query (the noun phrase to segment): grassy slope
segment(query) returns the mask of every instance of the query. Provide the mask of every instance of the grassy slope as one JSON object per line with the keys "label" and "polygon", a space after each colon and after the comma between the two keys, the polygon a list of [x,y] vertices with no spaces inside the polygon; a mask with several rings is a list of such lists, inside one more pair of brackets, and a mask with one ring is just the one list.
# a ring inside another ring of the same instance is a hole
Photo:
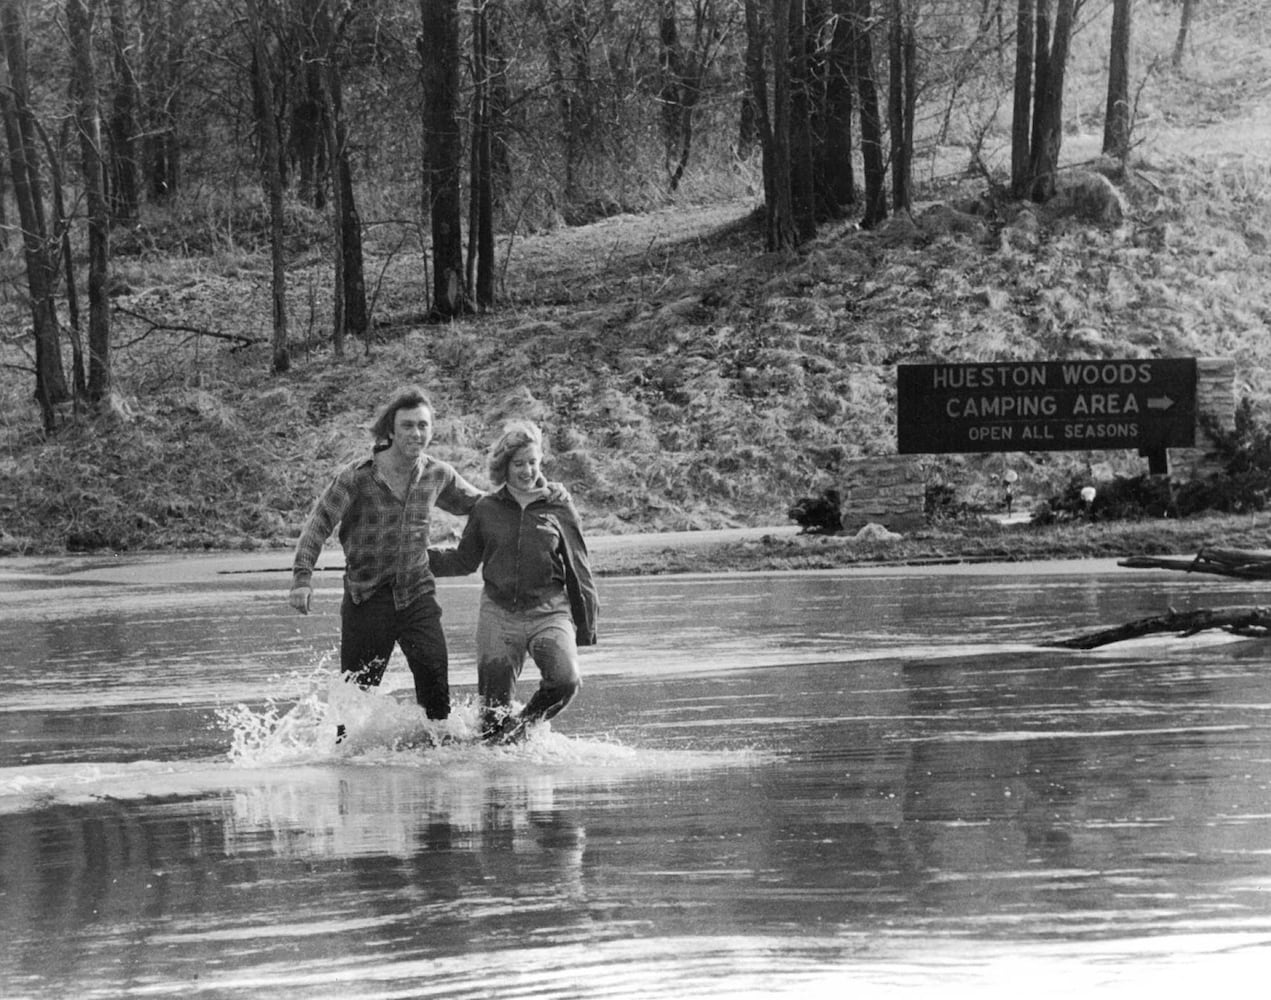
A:
{"label": "grassy slope", "polygon": [[[0,527],[29,551],[57,551],[67,544],[125,549],[289,546],[317,489],[336,464],[364,452],[373,407],[404,382],[419,382],[435,395],[440,419],[434,451],[481,481],[482,449],[505,416],[528,414],[550,430],[553,474],[569,483],[593,532],[782,523],[790,499],[832,483],[842,459],[893,448],[894,364],[908,360],[1200,355],[1237,357],[1241,393],[1265,400],[1271,348],[1271,176],[1265,133],[1271,65],[1264,37],[1237,48],[1214,32],[1197,40],[1197,69],[1185,77],[1155,74],[1134,171],[1125,183],[1134,221],[1122,231],[1101,230],[1043,210],[1036,244],[1003,241],[1000,224],[1020,207],[999,204],[1000,217],[957,231],[904,217],[870,234],[846,224],[829,225],[797,255],[764,255],[750,204],[679,209],[514,242],[498,314],[443,327],[412,326],[424,269],[417,256],[371,247],[367,278],[377,286],[377,315],[389,321],[369,349],[354,344],[345,360],[301,345],[291,375],[270,378],[265,345],[233,351],[221,340],[156,332],[116,315],[119,406],[108,427],[73,426],[41,443],[23,375],[3,373],[5,454],[0,459]],[[224,251],[212,258],[140,257],[119,262],[130,310],[205,330],[268,335],[268,261],[260,254]],[[291,329],[306,343],[320,332],[327,268],[315,254],[293,267]],[[1137,463],[1135,456],[1011,455],[1025,494],[1045,495],[1087,462]],[[1064,543],[1036,541],[1038,534],[992,538],[964,532],[912,540],[930,554],[998,546],[1045,556]],[[932,461],[932,473],[953,482],[973,504],[1005,457]],[[763,559],[855,559],[842,543],[804,539]],[[966,200],[983,192],[982,179],[923,190],[925,200]],[[1089,155],[1091,137],[1075,131],[1065,142],[1070,160]],[[1089,84],[1070,98],[1080,121],[1098,94]]]}

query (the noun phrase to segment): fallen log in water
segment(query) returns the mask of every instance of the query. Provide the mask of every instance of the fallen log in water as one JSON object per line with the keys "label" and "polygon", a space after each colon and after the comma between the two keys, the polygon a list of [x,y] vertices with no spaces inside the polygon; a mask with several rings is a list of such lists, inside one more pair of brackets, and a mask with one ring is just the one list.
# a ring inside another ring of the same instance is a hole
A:
{"label": "fallen log in water", "polygon": [[1150,634],[1170,633],[1185,637],[1210,629],[1219,629],[1238,636],[1260,638],[1271,637],[1271,609],[1260,607],[1234,606],[1225,608],[1204,609],[1182,612],[1171,609],[1167,614],[1137,620],[1112,628],[1046,644],[1051,647],[1075,649],[1089,649]]}
{"label": "fallen log in water", "polygon": [[1241,550],[1209,548],[1202,548],[1193,559],[1144,556],[1129,557],[1118,562],[1119,566],[1130,568],[1157,568],[1222,575],[1248,579],[1271,579],[1271,554]]}

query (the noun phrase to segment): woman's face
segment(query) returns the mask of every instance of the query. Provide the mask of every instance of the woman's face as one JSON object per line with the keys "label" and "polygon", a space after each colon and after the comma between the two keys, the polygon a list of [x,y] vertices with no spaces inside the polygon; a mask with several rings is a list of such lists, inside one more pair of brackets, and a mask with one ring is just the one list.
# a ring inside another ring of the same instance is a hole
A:
{"label": "woman's face", "polygon": [[531,490],[536,486],[540,477],[542,456],[539,446],[528,443],[513,453],[507,468],[507,479],[510,485],[521,490]]}

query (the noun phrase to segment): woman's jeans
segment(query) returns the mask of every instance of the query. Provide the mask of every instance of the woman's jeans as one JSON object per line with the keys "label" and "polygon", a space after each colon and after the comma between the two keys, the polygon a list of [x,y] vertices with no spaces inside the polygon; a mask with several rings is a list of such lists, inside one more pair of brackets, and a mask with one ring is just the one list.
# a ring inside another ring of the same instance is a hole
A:
{"label": "woman's jeans", "polygon": [[414,679],[416,700],[430,719],[445,719],[449,716],[448,651],[441,623],[441,609],[433,594],[427,594],[401,610],[395,607],[391,585],[375,591],[361,604],[353,602],[346,590],[342,605],[341,668],[344,673],[353,674],[355,682],[364,689],[380,684],[395,644],[400,645]]}
{"label": "woman's jeans", "polygon": [[528,652],[541,673],[540,685],[520,716],[526,722],[552,718],[571,701],[580,686],[575,628],[564,593],[547,604],[522,612],[508,612],[482,593],[477,632],[478,680],[483,709],[483,723],[490,723],[505,716]]}

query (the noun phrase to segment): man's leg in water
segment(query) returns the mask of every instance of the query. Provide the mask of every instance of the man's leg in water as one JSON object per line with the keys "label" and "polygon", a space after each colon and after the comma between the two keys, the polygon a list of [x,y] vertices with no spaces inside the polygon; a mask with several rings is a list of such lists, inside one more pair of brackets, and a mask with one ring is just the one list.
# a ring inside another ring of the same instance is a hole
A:
{"label": "man's leg in water", "polygon": [[[376,591],[361,603],[355,603],[346,590],[341,607],[341,671],[343,676],[350,678],[363,690],[378,686],[387,666],[395,641],[395,615],[391,588],[385,587]],[[345,732],[343,724],[337,724],[337,743],[344,738]]]}
{"label": "man's leg in water", "polygon": [[361,603],[355,603],[346,591],[341,608],[341,670],[363,689],[378,686],[386,669],[396,638],[396,619],[391,588],[385,587],[374,592]]}
{"label": "man's leg in water", "polygon": [[398,613],[396,634],[413,676],[417,703],[424,708],[428,718],[437,720],[449,718],[450,700],[448,681],[448,651],[441,621],[441,609],[433,595],[426,595]]}

